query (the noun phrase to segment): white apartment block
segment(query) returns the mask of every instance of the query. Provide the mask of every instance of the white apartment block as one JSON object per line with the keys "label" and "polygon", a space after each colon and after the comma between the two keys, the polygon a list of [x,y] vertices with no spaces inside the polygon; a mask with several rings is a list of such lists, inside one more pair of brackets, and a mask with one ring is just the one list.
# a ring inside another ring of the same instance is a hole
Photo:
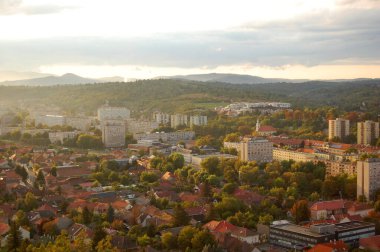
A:
{"label": "white apartment block", "polygon": [[366,145],[371,145],[373,141],[379,137],[379,122],[367,121],[363,122],[358,122],[357,125],[357,144]]}
{"label": "white apartment block", "polygon": [[288,161],[292,160],[296,162],[306,162],[316,160],[328,160],[331,158],[329,153],[319,153],[315,152],[313,153],[298,151],[289,150],[278,148],[274,148],[273,151],[273,160],[282,161]]}
{"label": "white apartment block", "polygon": [[170,115],[165,113],[160,112],[157,112],[153,113],[153,120],[159,124],[163,124],[165,125],[170,123]]}
{"label": "white apartment block", "polygon": [[171,127],[174,128],[175,128],[181,125],[188,125],[188,119],[187,115],[177,114],[173,115],[171,115]]}
{"label": "white apartment block", "polygon": [[380,189],[380,158],[371,158],[373,159],[368,159],[364,161],[357,161],[357,197],[364,195],[367,200],[374,200],[376,190]]}
{"label": "white apartment block", "polygon": [[273,143],[268,141],[269,140],[261,139],[253,139],[245,142],[241,142],[240,152],[240,156],[242,161],[252,161],[265,162],[269,162],[273,160]]}
{"label": "white apartment block", "polygon": [[73,139],[81,132],[75,131],[71,131],[69,132],[49,132],[49,139],[51,143],[58,143],[63,144],[64,140],[69,139]]}
{"label": "white apartment block", "polygon": [[49,127],[58,126],[64,126],[66,121],[64,116],[60,115],[39,115],[35,117],[35,124],[36,126],[40,124],[43,125],[45,125]]}
{"label": "white apartment block", "polygon": [[329,120],[329,135],[328,137],[330,140],[336,137],[340,138],[341,140],[345,137],[349,135],[349,129],[350,125],[349,120],[341,119],[342,118],[338,118],[335,120]]}
{"label": "white apartment block", "polygon": [[146,140],[158,141],[167,142],[172,142],[177,143],[175,142],[186,140],[190,140],[194,139],[195,135],[195,131],[179,131],[175,132],[171,132],[165,133],[166,132],[142,133],[136,133],[135,132],[134,137],[137,141]]}
{"label": "white apartment block", "polygon": [[126,137],[125,122],[122,120],[107,120],[102,123],[102,141],[106,148],[112,148],[123,147],[125,144],[125,135]]}
{"label": "white apartment block", "polygon": [[125,121],[126,131],[133,134],[140,133],[150,132],[158,128],[160,124],[155,121],[143,121],[131,119]]}
{"label": "white apartment block", "polygon": [[102,122],[102,121],[109,120],[126,120],[130,118],[130,110],[124,107],[113,107],[109,106],[106,104],[98,109],[97,114],[97,119]]}
{"label": "white apartment block", "polygon": [[233,148],[237,150],[239,153],[241,150],[241,143],[239,142],[224,142],[223,144],[224,148],[232,149]]}
{"label": "white apartment block", "polygon": [[207,116],[196,115],[194,116],[190,116],[190,127],[192,127],[194,125],[200,126],[205,125],[207,125]]}

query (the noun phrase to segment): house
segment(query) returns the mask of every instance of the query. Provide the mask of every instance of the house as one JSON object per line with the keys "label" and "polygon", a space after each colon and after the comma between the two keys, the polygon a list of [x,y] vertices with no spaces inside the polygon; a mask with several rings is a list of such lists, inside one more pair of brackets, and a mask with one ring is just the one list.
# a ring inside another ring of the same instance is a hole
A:
{"label": "house", "polygon": [[205,207],[203,206],[198,206],[196,207],[192,207],[186,208],[184,209],[188,215],[190,217],[197,221],[202,221],[206,218],[205,217],[207,211]]}
{"label": "house", "polygon": [[259,238],[259,234],[256,233],[246,228],[236,226],[226,221],[210,221],[210,222],[204,225],[203,228],[205,228],[209,230],[212,234],[229,234],[233,237],[236,238],[241,241],[250,244],[255,244],[260,242]]}
{"label": "house", "polygon": [[374,207],[367,203],[357,202],[346,202],[345,207],[346,205],[347,213],[350,215],[359,215],[362,217],[366,217],[370,214],[368,213],[374,210]]}
{"label": "house", "polygon": [[309,252],[345,252],[349,250],[349,247],[341,240],[337,240],[332,241],[328,242],[330,243],[326,243],[318,244],[306,251]]}
{"label": "house", "polygon": [[375,251],[380,251],[380,235],[376,235],[378,236],[374,236],[366,238],[360,238],[359,241],[359,248],[364,250]]}
{"label": "house", "polygon": [[77,237],[81,232],[85,232],[86,236],[88,237],[92,237],[93,233],[91,229],[86,226],[82,224],[76,223],[74,223],[68,230],[68,234],[71,240],[75,240]]}
{"label": "house", "polygon": [[318,220],[327,219],[331,217],[331,215],[346,213],[345,207],[345,203],[344,200],[340,199],[339,200],[323,201],[317,202],[312,205],[310,209],[311,213],[311,219],[314,220]]}

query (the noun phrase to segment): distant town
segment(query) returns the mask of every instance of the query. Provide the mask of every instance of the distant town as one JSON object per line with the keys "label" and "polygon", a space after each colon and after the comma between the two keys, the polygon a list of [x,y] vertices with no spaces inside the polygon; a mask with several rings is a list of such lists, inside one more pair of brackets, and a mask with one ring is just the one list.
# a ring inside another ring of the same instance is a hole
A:
{"label": "distant town", "polygon": [[[289,251],[380,251],[380,157],[379,122],[371,119],[366,113],[349,112],[339,115],[336,110],[316,110],[293,108],[290,103],[274,102],[241,102],[207,111],[185,114],[154,111],[149,118],[132,118],[130,110],[125,107],[111,106],[107,100],[96,112],[97,116],[70,115],[55,107],[38,109],[34,107],[14,109],[4,107],[0,109],[1,122],[0,133],[0,185],[1,189],[0,220],[1,247],[5,249],[17,243],[19,251],[51,251],[63,245],[86,251],[157,251]],[[313,128],[314,134],[306,133],[308,127]]]}

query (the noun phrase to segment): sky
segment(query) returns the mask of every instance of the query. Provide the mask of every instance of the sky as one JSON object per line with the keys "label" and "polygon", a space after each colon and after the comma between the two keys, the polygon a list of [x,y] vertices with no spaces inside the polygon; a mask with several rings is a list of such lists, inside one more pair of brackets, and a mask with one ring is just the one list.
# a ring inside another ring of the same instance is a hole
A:
{"label": "sky", "polygon": [[102,0],[0,0],[0,80],[11,79],[38,73],[46,73],[60,75],[71,72],[82,76],[96,78],[110,76],[121,76],[126,79],[188,74],[213,73],[228,73],[247,74],[271,78],[322,79],[380,78],[380,0],[236,0],[232,1],[216,0],[138,0]]}

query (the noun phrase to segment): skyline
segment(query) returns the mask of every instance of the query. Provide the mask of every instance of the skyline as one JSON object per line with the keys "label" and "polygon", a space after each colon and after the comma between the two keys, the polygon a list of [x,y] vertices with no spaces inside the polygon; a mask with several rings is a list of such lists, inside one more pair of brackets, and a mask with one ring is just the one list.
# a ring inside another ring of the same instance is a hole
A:
{"label": "skyline", "polygon": [[188,2],[168,1],[140,1],[135,3],[113,0],[106,3],[99,1],[54,1],[54,5],[44,0],[25,1],[17,0],[0,0],[0,81],[10,77],[8,71],[48,73],[60,75],[69,72],[92,78],[117,75],[126,78],[151,78],[159,76],[206,73],[230,73],[256,75],[261,77],[307,79],[380,78],[380,26],[380,0],[301,1],[297,0],[279,1],[211,1],[196,1]]}

